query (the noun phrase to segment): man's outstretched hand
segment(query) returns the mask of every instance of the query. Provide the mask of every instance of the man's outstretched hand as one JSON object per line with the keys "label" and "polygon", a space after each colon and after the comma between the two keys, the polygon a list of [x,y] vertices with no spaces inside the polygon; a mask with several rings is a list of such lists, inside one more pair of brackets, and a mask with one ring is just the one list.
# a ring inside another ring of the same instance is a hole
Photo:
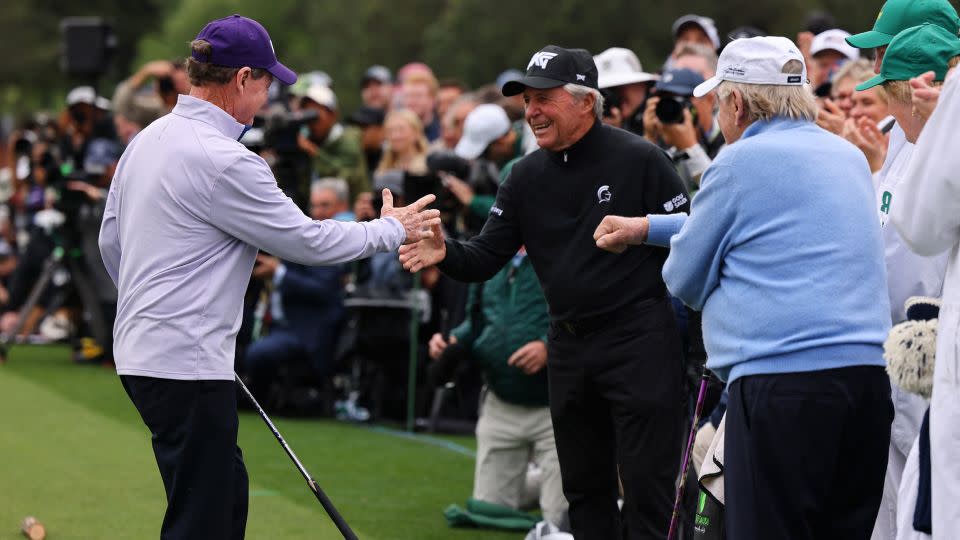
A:
{"label": "man's outstretched hand", "polygon": [[615,253],[622,253],[631,245],[638,245],[646,241],[648,229],[648,223],[646,217],[624,217],[607,215],[601,222],[594,234],[597,247]]}
{"label": "man's outstretched hand", "polygon": [[438,220],[436,224],[431,226],[430,236],[425,236],[418,242],[400,247],[399,256],[400,261],[405,269],[414,273],[439,263],[445,258],[446,248],[443,233]]}
{"label": "man's outstretched hand", "polygon": [[412,244],[432,237],[434,225],[439,230],[440,222],[440,214],[439,210],[424,208],[436,199],[435,195],[430,194],[405,207],[394,208],[393,203],[393,196],[389,189],[384,189],[382,193],[383,199],[383,204],[381,212],[381,218],[393,217],[401,223],[406,233],[404,244]]}

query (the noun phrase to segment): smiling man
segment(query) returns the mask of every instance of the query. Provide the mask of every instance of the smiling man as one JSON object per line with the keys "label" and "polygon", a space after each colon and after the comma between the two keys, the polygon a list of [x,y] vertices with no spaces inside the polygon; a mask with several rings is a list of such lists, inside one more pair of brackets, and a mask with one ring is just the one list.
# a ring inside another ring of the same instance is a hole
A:
{"label": "smiling man", "polygon": [[174,110],[139,133],[123,154],[109,192],[99,240],[105,266],[119,291],[114,347],[117,370],[124,387],[151,433],[153,449],[169,502],[160,532],[163,539],[243,539],[247,514],[247,475],[237,440],[238,423],[233,363],[244,295],[259,248],[285,260],[315,266],[340,263],[395,249],[403,242],[419,240],[422,228],[439,223],[439,211],[421,209],[435,198],[431,195],[406,208],[393,208],[391,192],[384,190],[383,219],[362,223],[311,220],[281,192],[267,163],[237,141],[268,98],[267,90],[274,77],[286,85],[296,82],[296,74],[278,62],[266,30],[254,20],[236,15],[209,22],[192,43],[186,70],[193,86],[189,95],[181,95]]}
{"label": "smiling man", "polygon": [[[505,84],[502,90],[506,97],[523,93],[526,118],[541,148],[519,161],[501,187],[483,231],[469,242],[444,241],[438,227],[433,242],[420,242],[401,249],[401,262],[412,272],[435,264],[454,279],[477,282],[491,279],[524,244],[549,304],[551,327],[548,334],[550,405],[573,536],[585,539],[664,538],[668,529],[681,448],[683,401],[680,341],[661,274],[668,250],[640,245],[617,255],[597,248],[591,235],[605,215],[624,213],[637,217],[648,213],[685,212],[689,207],[687,192],[665,153],[639,136],[601,124],[602,105],[593,58],[586,50],[548,46],[532,55],[525,77]],[[622,514],[617,507],[617,466],[625,488]]]}

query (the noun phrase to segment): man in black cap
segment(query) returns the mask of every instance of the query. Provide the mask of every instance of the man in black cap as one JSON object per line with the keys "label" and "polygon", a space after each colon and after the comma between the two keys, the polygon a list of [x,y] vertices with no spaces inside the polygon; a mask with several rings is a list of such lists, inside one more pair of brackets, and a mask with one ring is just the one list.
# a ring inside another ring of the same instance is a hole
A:
{"label": "man in black cap", "polygon": [[374,65],[367,69],[362,77],[361,86],[361,94],[363,105],[372,109],[384,111],[389,107],[393,94],[393,84],[392,75],[389,69],[380,65]]}
{"label": "man in black cap", "polygon": [[[488,281],[524,244],[549,303],[551,326],[548,334],[550,403],[565,494],[570,504],[570,522],[576,539],[664,538],[668,528],[680,455],[683,409],[680,340],[660,272],[668,250],[637,246],[615,255],[597,249],[592,234],[605,215],[626,212],[633,216],[689,211],[689,195],[664,152],[638,136],[601,124],[602,104],[594,61],[586,50],[548,46],[532,55],[524,78],[504,84],[502,91],[505,96],[523,94],[526,118],[541,148],[517,162],[498,192],[496,202],[481,233],[468,242],[444,241],[439,227],[434,228],[435,241],[412,244],[400,250],[401,263],[412,272],[438,263],[440,270],[460,281]],[[624,486],[623,512],[617,511],[617,468]]]}

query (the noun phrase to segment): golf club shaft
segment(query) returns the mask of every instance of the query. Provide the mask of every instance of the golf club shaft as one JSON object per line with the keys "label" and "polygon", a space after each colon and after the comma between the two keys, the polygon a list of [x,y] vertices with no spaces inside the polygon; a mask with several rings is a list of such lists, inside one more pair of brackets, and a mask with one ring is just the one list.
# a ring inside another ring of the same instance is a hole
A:
{"label": "golf club shaft", "polygon": [[309,487],[335,524],[345,540],[358,540],[355,534],[334,506],[331,501],[312,477],[297,457],[255,398],[242,381],[239,376],[235,374],[235,379],[245,395],[257,411],[260,416],[270,429],[273,434],[306,481]]}
{"label": "golf club shaft", "polygon": [[697,431],[697,427],[701,415],[707,387],[710,378],[708,373],[705,369],[701,379],[699,392],[687,445],[684,453],[681,471],[680,482],[678,486],[676,498],[669,529],[667,540],[673,540],[679,520],[679,512],[683,495],[687,475],[690,456],[691,451],[694,444]]}

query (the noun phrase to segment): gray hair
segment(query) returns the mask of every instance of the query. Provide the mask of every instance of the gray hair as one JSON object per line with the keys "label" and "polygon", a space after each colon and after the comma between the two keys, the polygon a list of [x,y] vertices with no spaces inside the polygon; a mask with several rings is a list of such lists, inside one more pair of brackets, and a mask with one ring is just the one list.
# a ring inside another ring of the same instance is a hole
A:
{"label": "gray hair", "polygon": [[[802,86],[798,85],[794,86],[766,84],[750,84],[725,80],[717,88],[718,97],[722,101],[726,101],[736,89],[740,92],[749,121],[766,120],[779,116],[799,120],[816,121],[818,109],[812,93]],[[798,60],[790,60],[784,65],[782,73],[789,74],[801,74],[803,70],[803,64]]]}
{"label": "gray hair", "polygon": [[348,202],[349,198],[349,188],[348,184],[344,179],[335,177],[326,177],[313,182],[311,186],[311,193],[326,190],[332,190],[340,202]]}
{"label": "gray hair", "polygon": [[588,94],[592,94],[595,99],[594,107],[593,107],[595,115],[598,119],[601,119],[603,115],[603,109],[604,99],[599,90],[576,84],[568,83],[563,86],[563,89],[574,97],[578,101],[583,100]]}

